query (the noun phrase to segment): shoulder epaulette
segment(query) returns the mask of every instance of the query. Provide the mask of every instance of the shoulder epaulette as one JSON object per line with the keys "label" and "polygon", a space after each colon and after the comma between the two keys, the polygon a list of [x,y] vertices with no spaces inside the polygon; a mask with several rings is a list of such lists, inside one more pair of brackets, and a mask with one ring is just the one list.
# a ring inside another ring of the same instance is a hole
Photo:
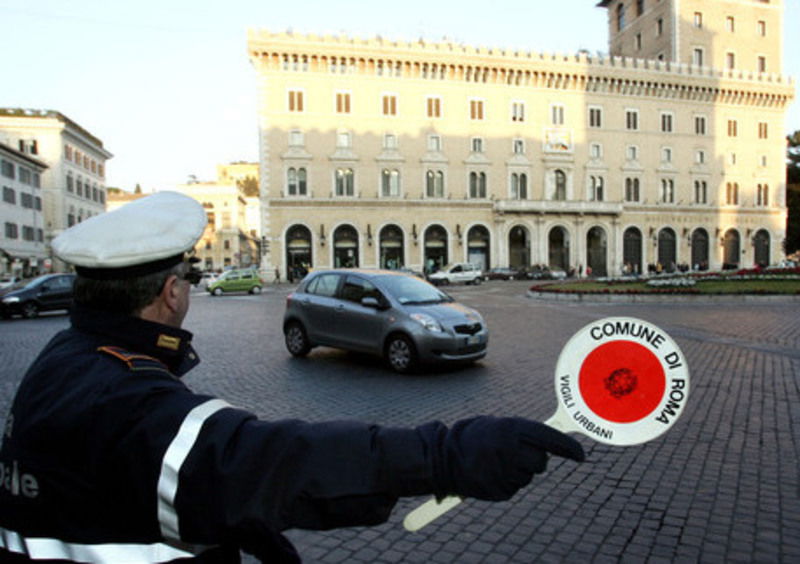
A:
{"label": "shoulder epaulette", "polygon": [[120,360],[126,364],[131,371],[144,370],[160,370],[172,375],[165,364],[153,357],[139,353],[133,353],[123,348],[115,346],[102,346],[97,349],[100,352],[107,354]]}

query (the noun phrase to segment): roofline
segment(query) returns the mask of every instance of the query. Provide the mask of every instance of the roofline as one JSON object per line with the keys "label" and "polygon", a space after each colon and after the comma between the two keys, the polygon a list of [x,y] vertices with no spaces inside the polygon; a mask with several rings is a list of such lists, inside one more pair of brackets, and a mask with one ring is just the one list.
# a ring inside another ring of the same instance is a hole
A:
{"label": "roofline", "polygon": [[90,133],[84,128],[62,113],[54,110],[41,109],[9,108],[0,108],[0,117],[38,118],[44,118],[48,117],[56,119],[75,129],[79,133],[88,139],[102,149],[104,149],[102,141],[98,138]]}
{"label": "roofline", "polygon": [[3,143],[0,143],[0,150],[10,153],[14,157],[24,160],[42,169],[43,170],[49,168],[47,164],[41,161],[11,147]]}

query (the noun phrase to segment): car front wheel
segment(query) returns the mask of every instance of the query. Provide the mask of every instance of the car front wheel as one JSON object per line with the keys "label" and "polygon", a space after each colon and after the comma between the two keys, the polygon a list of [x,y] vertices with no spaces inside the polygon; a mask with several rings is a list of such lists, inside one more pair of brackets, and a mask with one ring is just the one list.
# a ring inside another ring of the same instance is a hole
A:
{"label": "car front wheel", "polygon": [[398,373],[405,374],[412,372],[417,367],[417,355],[415,347],[413,343],[408,337],[399,334],[391,336],[386,346],[386,360],[391,368]]}
{"label": "car front wheel", "polygon": [[215,296],[221,296],[223,292],[221,288],[218,287],[214,289],[212,293]]}
{"label": "car front wheel", "polygon": [[292,321],[287,326],[285,330],[285,342],[287,349],[293,356],[300,357],[306,356],[311,349],[311,346],[304,328],[300,322]]}
{"label": "car front wheel", "polygon": [[476,277],[473,282],[474,285],[480,285],[482,281],[482,278],[480,277]]}
{"label": "car front wheel", "polygon": [[32,302],[26,302],[22,307],[22,314],[24,318],[28,319],[32,319],[38,317],[39,310],[36,304]]}
{"label": "car front wheel", "polygon": [[251,294],[260,294],[262,290],[261,286],[254,286],[250,291]]}

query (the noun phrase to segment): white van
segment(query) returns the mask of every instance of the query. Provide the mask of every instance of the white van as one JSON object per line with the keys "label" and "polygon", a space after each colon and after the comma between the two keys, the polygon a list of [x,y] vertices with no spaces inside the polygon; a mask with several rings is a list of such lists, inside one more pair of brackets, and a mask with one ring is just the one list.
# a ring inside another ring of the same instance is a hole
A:
{"label": "white van", "polygon": [[481,269],[475,265],[470,263],[456,263],[444,267],[440,270],[428,276],[429,281],[436,285],[460,283],[480,285],[483,279],[483,273]]}

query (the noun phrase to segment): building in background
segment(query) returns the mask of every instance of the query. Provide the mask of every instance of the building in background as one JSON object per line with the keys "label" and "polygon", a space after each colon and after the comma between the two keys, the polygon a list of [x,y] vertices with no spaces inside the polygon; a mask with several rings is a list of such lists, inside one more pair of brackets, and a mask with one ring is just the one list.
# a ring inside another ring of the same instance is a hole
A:
{"label": "building in background", "polygon": [[28,153],[17,150],[0,142],[0,182],[2,182],[2,201],[0,201],[0,223],[3,229],[0,241],[0,275],[6,276],[29,277],[48,271],[52,265],[45,242],[44,231],[45,222],[43,213],[41,176],[48,167],[45,163]]}
{"label": "building in background", "polygon": [[[44,241],[49,253],[49,244],[52,239],[69,226],[105,211],[106,199],[105,173],[106,161],[114,156],[105,149],[101,140],[58,111],[11,108],[0,108],[0,142],[36,159],[48,165],[40,177],[43,219]],[[60,270],[64,265],[54,265],[55,269]]]}
{"label": "building in background", "polygon": [[[609,12],[611,56],[555,55],[472,47],[449,42],[435,43],[250,31],[248,38],[249,57],[258,75],[262,236],[270,245],[264,269],[337,266],[435,268],[447,262],[469,261],[485,267],[542,264],[561,270],[589,268],[598,275],[680,268],[714,268],[776,263],[781,258],[786,219],[784,114],[794,95],[794,82],[781,75],[782,3],[747,0],[705,1],[614,0],[598,4]],[[703,57],[687,59],[698,48]]]}

